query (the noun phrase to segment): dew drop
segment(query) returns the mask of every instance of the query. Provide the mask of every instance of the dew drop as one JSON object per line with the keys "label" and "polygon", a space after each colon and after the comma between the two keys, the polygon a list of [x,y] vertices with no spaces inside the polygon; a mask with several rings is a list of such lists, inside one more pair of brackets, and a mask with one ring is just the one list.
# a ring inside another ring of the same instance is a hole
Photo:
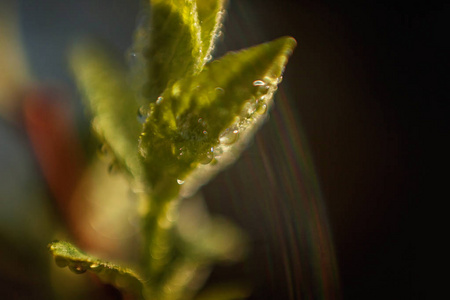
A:
{"label": "dew drop", "polygon": [[89,267],[90,270],[95,272],[99,272],[101,270],[100,265],[101,264],[96,263],[92,263]]}
{"label": "dew drop", "polygon": [[182,148],[179,148],[179,153],[177,158],[180,159],[181,159],[181,158],[184,154],[184,147],[180,147]]}
{"label": "dew drop", "polygon": [[139,122],[143,124],[146,120],[148,116],[148,111],[146,107],[145,106],[141,106],[138,110],[137,114],[137,118]]}
{"label": "dew drop", "polygon": [[67,260],[63,258],[59,257],[55,257],[55,262],[58,267],[63,268],[67,266],[68,264]]}
{"label": "dew drop", "polygon": [[209,134],[208,133],[205,129],[202,133],[205,135]]}
{"label": "dew drop", "polygon": [[253,99],[250,99],[244,104],[243,111],[247,116],[248,117],[252,115],[255,111],[255,102],[254,104]]}
{"label": "dew drop", "polygon": [[206,120],[202,119],[204,118],[200,118],[199,117],[198,122],[202,127],[207,127],[207,123]]}
{"label": "dew drop", "polygon": [[216,87],[215,89],[218,94],[224,94],[225,93],[224,89],[220,87]]}
{"label": "dew drop", "polygon": [[212,151],[208,151],[200,160],[200,163],[205,165],[210,163],[214,158],[214,148],[211,148]]}
{"label": "dew drop", "polygon": [[233,130],[229,128],[228,128],[220,135],[219,140],[220,143],[225,145],[229,145],[234,143],[237,140],[239,131],[237,129]]}
{"label": "dew drop", "polygon": [[280,84],[282,82],[283,78],[283,77],[281,74],[277,79],[277,84]]}
{"label": "dew drop", "polygon": [[156,103],[156,104],[160,104],[162,102],[163,98],[162,96],[161,96],[157,98]]}
{"label": "dew drop", "polygon": [[261,80],[256,80],[253,82],[253,86],[264,86],[265,84],[265,82]]}
{"label": "dew drop", "polygon": [[184,184],[186,182],[184,180],[178,179],[177,178],[177,183],[180,185]]}
{"label": "dew drop", "polygon": [[214,150],[214,157],[215,159],[220,158],[220,157],[223,153],[223,149],[220,147],[216,147]]}
{"label": "dew drop", "polygon": [[213,55],[209,54],[205,57],[206,62],[210,62],[208,61],[212,60],[212,56]]}
{"label": "dew drop", "polygon": [[256,112],[259,114],[263,114],[267,112],[268,107],[267,104],[263,103],[265,104],[263,104],[258,108]]}
{"label": "dew drop", "polygon": [[69,268],[73,273],[77,274],[81,274],[86,272],[86,269],[82,267],[84,266],[78,265],[70,265]]}
{"label": "dew drop", "polygon": [[199,124],[204,127],[207,127],[207,123],[203,118],[199,118],[198,121]]}

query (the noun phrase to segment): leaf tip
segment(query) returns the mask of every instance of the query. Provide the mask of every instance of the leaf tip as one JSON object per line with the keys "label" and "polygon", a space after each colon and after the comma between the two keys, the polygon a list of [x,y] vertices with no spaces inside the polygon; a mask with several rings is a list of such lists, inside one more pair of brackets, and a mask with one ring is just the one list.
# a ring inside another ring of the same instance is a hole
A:
{"label": "leaf tip", "polygon": [[58,240],[54,240],[48,244],[47,247],[48,251],[52,254],[54,255],[57,250],[61,247],[61,243],[64,243]]}
{"label": "leaf tip", "polygon": [[285,36],[278,39],[283,45],[282,47],[285,49],[287,56],[290,56],[297,45],[297,43],[296,39],[290,36]]}

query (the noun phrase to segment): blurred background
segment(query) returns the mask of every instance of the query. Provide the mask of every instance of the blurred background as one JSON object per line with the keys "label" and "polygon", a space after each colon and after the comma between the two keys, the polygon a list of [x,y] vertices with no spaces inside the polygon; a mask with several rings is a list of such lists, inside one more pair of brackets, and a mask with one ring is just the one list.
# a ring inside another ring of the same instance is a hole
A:
{"label": "blurred background", "polygon": [[[415,6],[401,2],[365,1],[356,4],[350,1],[261,1],[235,0],[230,3],[224,29],[215,57],[285,35],[293,36],[299,43],[289,62],[270,117],[249,148],[236,163],[202,189],[209,211],[229,217],[249,234],[251,242],[250,256],[246,261],[232,266],[218,266],[211,275],[210,282],[245,282],[254,289],[250,299],[406,299],[419,298],[418,286],[413,285],[416,246],[410,239],[416,228],[410,221],[413,205],[418,197],[420,184],[419,175],[425,169],[417,157],[422,152],[420,124],[426,122],[440,126],[437,134],[448,132],[444,114],[446,106],[437,92],[444,78],[437,75],[444,68],[437,53],[447,8],[444,4]],[[132,261],[134,242],[129,237],[134,235],[132,226],[124,233],[98,240],[89,236],[78,220],[90,211],[76,202],[93,181],[84,171],[96,156],[96,143],[89,131],[89,122],[68,69],[67,50],[79,38],[88,35],[100,38],[124,56],[132,40],[132,33],[138,21],[139,1],[120,0],[68,1],[44,0],[0,0],[0,287],[9,299],[49,299],[55,284],[54,274],[45,246],[52,238],[67,236],[85,248],[108,254],[108,248],[117,249],[114,257]],[[71,285],[86,285],[92,287],[82,297],[95,299],[95,288],[76,276],[70,279]],[[119,296],[110,290],[104,291],[113,299]],[[125,239],[128,247],[119,248]]]}

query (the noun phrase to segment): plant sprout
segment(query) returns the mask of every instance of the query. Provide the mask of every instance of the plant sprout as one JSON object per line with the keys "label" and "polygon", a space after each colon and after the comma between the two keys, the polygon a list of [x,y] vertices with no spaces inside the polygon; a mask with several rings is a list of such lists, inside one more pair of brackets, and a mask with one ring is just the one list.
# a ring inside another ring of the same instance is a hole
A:
{"label": "plant sprout", "polygon": [[151,0],[146,9],[148,21],[137,28],[130,54],[130,70],[123,67],[122,62],[112,59],[103,48],[94,43],[79,43],[71,53],[71,65],[79,87],[93,116],[92,127],[113,159],[112,166],[127,175],[142,204],[140,208],[142,245],[141,258],[138,269],[132,270],[87,255],[68,242],[56,241],[48,246],[59,267],[67,266],[75,273],[93,272],[102,280],[139,299],[194,299],[205,278],[203,270],[217,261],[229,259],[242,244],[241,232],[227,222],[215,218],[205,222],[194,237],[184,233],[179,227],[182,217],[177,213],[182,200],[193,195],[218,172],[235,161],[265,119],[288,59],[296,43],[293,38],[285,37],[241,51],[229,53],[216,60],[211,59],[217,38],[220,34],[225,12],[226,0]]}

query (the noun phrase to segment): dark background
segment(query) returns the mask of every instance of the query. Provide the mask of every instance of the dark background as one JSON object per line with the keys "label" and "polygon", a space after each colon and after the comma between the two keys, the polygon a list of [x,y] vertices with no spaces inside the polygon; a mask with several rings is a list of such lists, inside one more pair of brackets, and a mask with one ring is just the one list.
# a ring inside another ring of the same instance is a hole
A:
{"label": "dark background", "polygon": [[[427,169],[421,157],[427,140],[449,132],[444,117],[447,106],[440,92],[446,59],[436,50],[442,47],[444,20],[448,11],[446,5],[423,4],[418,6],[406,2],[374,1],[270,1],[266,0],[252,1],[236,0],[231,3],[225,29],[225,39],[219,51],[235,50],[284,35],[293,36],[299,44],[287,67],[283,83],[289,92],[289,101],[299,124],[305,133],[316,169],[334,242],[340,278],[343,299],[404,299],[419,298],[418,286],[414,284],[417,241],[413,243],[412,236],[416,231],[412,215],[422,183],[420,176]],[[20,4],[21,20],[25,43],[34,73],[42,81],[61,81],[75,94],[72,82],[66,70],[64,52],[73,36],[88,33],[98,35],[114,44],[121,51],[125,51],[131,42],[130,35],[134,27],[138,6],[137,1],[33,1],[21,0]],[[274,283],[264,291],[266,299],[284,299],[282,276],[276,273]],[[211,194],[227,176],[235,176],[240,169],[233,167],[206,188],[206,195]],[[230,208],[229,215],[245,226],[245,221]],[[424,125],[433,125],[433,129],[425,129]]]}
{"label": "dark background", "polygon": [[[298,39],[298,47],[287,68],[286,74],[293,103],[305,132],[317,170],[326,205],[336,249],[343,299],[403,299],[420,298],[420,288],[415,280],[418,273],[416,258],[417,241],[411,238],[417,234],[419,225],[412,215],[417,200],[426,200],[420,197],[424,182],[421,176],[427,167],[421,157],[424,153],[425,141],[448,131],[444,115],[448,106],[440,93],[446,60],[439,53],[447,8],[443,5],[424,4],[416,6],[406,2],[374,1],[363,1],[356,3],[352,1],[258,1],[254,12],[261,21],[260,29],[270,38],[288,34]],[[430,125],[439,127],[425,130]]]}

